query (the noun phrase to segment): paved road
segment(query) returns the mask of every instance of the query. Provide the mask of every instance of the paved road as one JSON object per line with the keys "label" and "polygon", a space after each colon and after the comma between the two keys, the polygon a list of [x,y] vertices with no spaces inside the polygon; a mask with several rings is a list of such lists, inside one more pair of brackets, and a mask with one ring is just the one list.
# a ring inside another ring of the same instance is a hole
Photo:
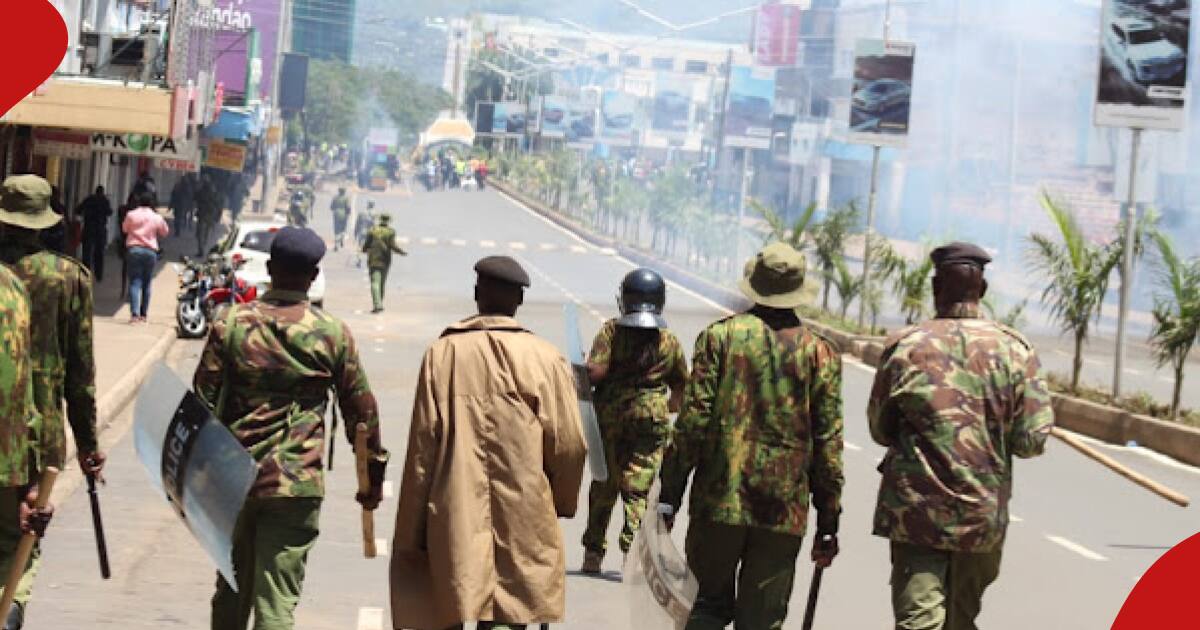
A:
{"label": "paved road", "polygon": [[[389,476],[395,480],[401,471],[412,391],[421,352],[447,323],[473,312],[471,264],[484,254],[508,252],[523,259],[535,282],[518,317],[535,331],[562,347],[562,305],[570,300],[581,303],[583,333],[589,337],[615,308],[614,293],[629,263],[584,244],[492,192],[477,193],[441,192],[404,197],[386,194],[370,195],[394,214],[399,232],[409,239],[410,257],[399,260],[390,278],[387,312],[373,317],[365,275],[349,252],[332,253],[327,261],[328,308],[351,324],[384,414],[384,442],[396,455]],[[1001,579],[987,596],[983,627],[1091,629],[1108,626],[1134,582],[1163,551],[1196,531],[1197,509],[1179,510],[1138,489],[1055,442],[1045,457],[1019,465],[1012,525]],[[29,628],[205,628],[214,572],[205,558],[148,482],[134,455],[125,417],[111,434],[110,485],[104,492],[115,578],[103,584],[96,573],[85,492],[58,499],[62,508],[49,536]],[[845,513],[842,528],[843,554],[827,574],[818,628],[886,628],[889,620],[887,543],[869,535],[880,449],[869,442],[863,408],[872,377],[868,369],[848,361],[844,388],[847,428]],[[347,446],[342,440],[322,518],[322,536],[312,556],[297,627],[307,630],[387,627],[386,559],[365,560],[360,557],[358,516]],[[646,627],[629,619],[627,587],[620,583],[620,555],[609,554],[602,579],[578,576],[587,489],[583,489],[578,517],[562,522],[568,557],[568,621],[565,627],[602,630]],[[704,325],[724,314],[715,305],[672,287],[666,316],[687,346]],[[1115,457],[1194,496],[1200,496],[1200,473],[1132,449],[1105,447]],[[199,351],[198,342],[177,343],[168,362],[182,374],[190,375]],[[802,559],[788,628],[798,628],[811,564]],[[389,539],[396,501],[392,496],[378,513],[378,534]],[[328,194],[319,197],[318,229],[329,231]],[[619,522],[610,524],[610,540],[615,540]],[[361,208],[369,195],[358,195]]]}

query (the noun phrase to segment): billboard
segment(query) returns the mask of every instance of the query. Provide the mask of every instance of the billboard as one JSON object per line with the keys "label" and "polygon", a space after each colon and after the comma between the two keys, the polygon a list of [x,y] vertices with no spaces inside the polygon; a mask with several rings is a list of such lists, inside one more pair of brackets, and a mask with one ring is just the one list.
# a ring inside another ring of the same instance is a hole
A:
{"label": "billboard", "polygon": [[915,54],[915,45],[907,42],[861,39],[856,44],[853,85],[851,99],[849,130],[849,139],[853,142],[882,146],[905,147],[909,128]]}
{"label": "billboard", "polygon": [[1095,124],[1103,126],[1179,130],[1184,127],[1187,86],[1191,0],[1104,0],[1100,39],[1100,63],[1095,110]]}
{"label": "billboard", "polygon": [[693,93],[692,81],[685,77],[674,73],[659,73],[656,78],[655,93],[651,115],[651,129],[669,138],[682,139],[689,132],[692,115]]}
{"label": "billboard", "polygon": [[802,11],[804,7],[799,4],[763,4],[756,15],[753,32],[753,49],[756,65],[771,67],[787,67],[794,66],[798,63]]}
{"label": "billboard", "polygon": [[273,94],[274,81],[273,70],[281,20],[281,9],[283,0],[213,0],[209,13],[211,26],[218,29],[214,47],[217,52],[215,81],[223,83],[227,91],[242,93],[246,82],[247,65],[247,52],[250,48],[251,39],[247,32],[251,29],[258,31],[258,55],[262,62],[262,75],[259,84],[259,93],[248,98],[270,98]]}
{"label": "billboard", "polygon": [[566,99],[558,96],[549,95],[542,97],[541,110],[541,136],[548,138],[565,138],[568,124],[568,114],[569,108]]}
{"label": "billboard", "polygon": [[603,94],[601,104],[602,136],[605,142],[617,145],[632,145],[637,109],[637,97],[624,92],[613,90],[607,90]]}
{"label": "billboard", "polygon": [[564,125],[564,137],[569,144],[584,145],[592,143],[596,140],[597,118],[597,111],[594,104],[580,100],[572,100],[567,103],[566,119]]}
{"label": "billboard", "polygon": [[730,72],[729,101],[726,106],[725,146],[755,149],[766,149],[770,147],[775,86],[775,72],[773,68],[765,68],[746,66],[734,66]]}
{"label": "billboard", "polygon": [[521,135],[525,134],[526,118],[526,106],[519,102],[495,102],[493,106],[492,125],[490,132],[494,135]]}

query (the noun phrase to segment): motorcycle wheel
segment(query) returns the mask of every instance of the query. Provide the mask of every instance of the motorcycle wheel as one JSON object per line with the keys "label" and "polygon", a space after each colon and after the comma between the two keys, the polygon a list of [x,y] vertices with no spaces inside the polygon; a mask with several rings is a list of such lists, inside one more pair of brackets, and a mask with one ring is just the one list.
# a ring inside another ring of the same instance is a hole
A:
{"label": "motorcycle wheel", "polygon": [[206,315],[198,302],[194,300],[177,301],[176,316],[178,329],[180,337],[189,339],[202,338],[208,330],[208,323]]}

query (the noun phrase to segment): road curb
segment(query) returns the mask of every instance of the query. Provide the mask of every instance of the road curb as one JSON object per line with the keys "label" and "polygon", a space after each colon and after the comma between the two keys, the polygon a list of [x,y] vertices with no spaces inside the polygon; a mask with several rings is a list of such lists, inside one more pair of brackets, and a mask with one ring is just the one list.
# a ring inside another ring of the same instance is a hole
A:
{"label": "road curb", "polygon": [[[1140,446],[1193,466],[1200,466],[1200,429],[1129,412],[1124,410],[1057,393],[1052,395],[1057,426],[1112,444],[1124,446],[1132,442]],[[589,229],[551,209],[501,181],[493,181],[492,185],[510,198],[592,244],[613,249],[623,256],[641,265],[652,266],[669,279],[717,303],[732,309],[740,308],[746,303],[740,294],[687,271],[674,264],[621,244],[612,239],[592,233]],[[877,367],[882,357],[883,345],[881,338],[854,335],[805,318],[805,324],[837,343],[841,351],[854,357],[871,367]]]}

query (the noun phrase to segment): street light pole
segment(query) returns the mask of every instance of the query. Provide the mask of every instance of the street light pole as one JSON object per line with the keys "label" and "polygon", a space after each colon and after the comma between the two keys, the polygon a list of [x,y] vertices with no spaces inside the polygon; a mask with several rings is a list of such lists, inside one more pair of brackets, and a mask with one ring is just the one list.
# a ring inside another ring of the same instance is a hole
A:
{"label": "street light pole", "polygon": [[[878,174],[881,148],[880,144],[874,144],[872,162],[864,242],[863,266],[859,304],[858,325],[861,329],[866,324],[866,314],[871,292],[871,266],[872,242],[877,198]],[[884,27],[883,37],[886,51],[886,45],[890,35],[891,13],[891,0],[887,0],[885,4]]]}
{"label": "street light pole", "polygon": [[1132,131],[1132,147],[1130,165],[1123,240],[1124,244],[1121,271],[1121,283],[1119,295],[1119,309],[1116,340],[1116,350],[1114,362],[1113,387],[1113,396],[1118,398],[1121,394],[1122,376],[1125,353],[1125,338],[1131,286],[1133,278],[1135,223],[1137,216],[1136,180],[1142,129],[1135,127]]}

